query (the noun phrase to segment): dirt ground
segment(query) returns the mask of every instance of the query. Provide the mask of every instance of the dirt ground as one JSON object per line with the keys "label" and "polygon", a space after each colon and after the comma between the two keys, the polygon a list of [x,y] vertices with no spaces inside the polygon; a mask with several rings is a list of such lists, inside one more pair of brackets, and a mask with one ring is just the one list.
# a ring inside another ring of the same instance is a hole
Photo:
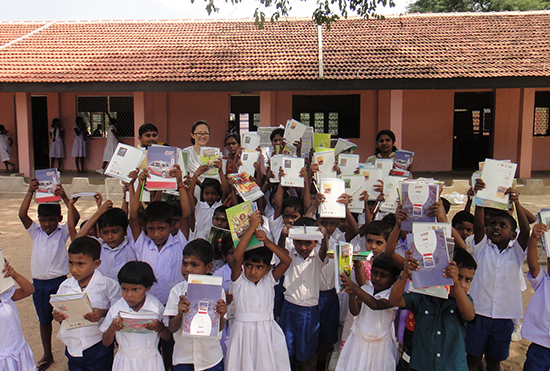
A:
{"label": "dirt ground", "polygon": [[[3,206],[0,210],[0,245],[6,258],[15,269],[29,279],[31,278],[30,267],[30,259],[32,242],[19,220],[18,211],[21,200],[15,199],[1,199]],[[25,337],[32,349],[37,360],[43,355],[42,351],[37,318],[31,297],[17,302]],[[503,363],[502,369],[506,371],[517,371],[522,369],[529,342],[524,340],[512,343],[509,359]],[[54,322],[54,331],[53,346],[55,363],[48,369],[54,371],[63,371],[67,370],[66,360],[62,343],[55,337],[59,328],[58,324]],[[543,207],[550,207],[550,196],[522,196],[521,200],[524,206],[533,212],[537,212]],[[82,216],[82,220],[89,218],[95,210],[95,203],[90,198],[78,200],[77,206]],[[531,286],[527,284],[528,288],[523,294],[524,309],[526,308],[533,293]],[[29,213],[30,217],[36,220],[36,205],[32,204]],[[449,215],[452,216],[457,211],[463,206],[453,206]],[[65,216],[67,209],[62,209]],[[524,265],[524,272],[528,267]]]}

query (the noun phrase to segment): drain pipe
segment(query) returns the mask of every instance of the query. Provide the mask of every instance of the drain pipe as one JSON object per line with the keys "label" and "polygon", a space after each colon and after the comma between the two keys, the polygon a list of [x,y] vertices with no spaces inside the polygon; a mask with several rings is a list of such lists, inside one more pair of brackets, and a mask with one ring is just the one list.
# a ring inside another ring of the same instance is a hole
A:
{"label": "drain pipe", "polygon": [[324,75],[323,54],[323,49],[322,30],[322,26],[318,24],[317,28],[318,32],[318,62],[319,68],[318,75],[319,79],[324,79]]}

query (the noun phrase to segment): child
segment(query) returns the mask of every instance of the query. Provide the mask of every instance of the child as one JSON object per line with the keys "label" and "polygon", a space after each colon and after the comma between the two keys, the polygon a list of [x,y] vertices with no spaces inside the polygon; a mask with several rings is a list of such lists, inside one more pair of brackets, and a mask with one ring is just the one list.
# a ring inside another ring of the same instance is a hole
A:
{"label": "child", "polygon": [[[294,240],[290,250],[291,264],[289,269],[285,272],[284,286],[286,290],[279,323],[285,335],[289,355],[298,361],[302,370],[313,370],[315,366],[315,355],[319,341],[320,318],[318,305],[322,267],[329,262],[326,256],[329,238],[326,229],[319,227],[323,234],[323,238],[320,249],[316,249],[317,241],[313,240]],[[317,226],[316,220],[304,217],[294,222],[294,226]]]}
{"label": "child", "polygon": [[86,141],[89,134],[86,123],[85,123],[83,118],[79,116],[76,119],[76,124],[74,128],[75,137],[72,149],[71,156],[75,158],[75,162],[76,168],[78,173],[84,173],[84,162],[86,155]]}
{"label": "child", "polygon": [[470,288],[477,266],[475,260],[466,250],[457,248],[453,260],[444,270],[443,275],[453,280],[448,299],[442,299],[415,293],[403,293],[407,281],[411,276],[411,271],[420,269],[417,261],[411,257],[412,252],[407,250],[404,269],[391,290],[389,301],[391,305],[405,308],[413,313],[416,321],[412,343],[412,354],[410,360],[410,369],[419,371],[442,370],[466,370],[468,366],[465,355],[465,345],[466,323],[474,320],[476,316],[472,300],[467,293]]}
{"label": "child", "polygon": [[366,230],[366,251],[373,251],[373,258],[385,251],[386,245],[390,235],[391,231],[391,226],[387,223],[380,221],[373,221],[367,225]]}
{"label": "child", "polygon": [[[114,358],[113,371],[123,370],[158,371],[164,369],[163,361],[158,349],[159,336],[166,340],[171,339],[171,334],[162,322],[164,307],[158,299],[148,293],[156,279],[152,269],[146,262],[134,261],[125,264],[117,275],[123,297],[110,308],[100,328],[103,333],[102,344],[107,347],[114,343],[115,337],[118,345],[118,351]],[[149,333],[122,332],[124,326],[119,316],[120,311],[148,314],[154,313],[157,319],[146,324],[145,329],[149,330]]]}
{"label": "child", "polygon": [[51,141],[49,151],[49,155],[51,163],[51,168],[55,168],[55,161],[57,158],[58,164],[57,170],[61,171],[62,167],[62,163],[65,156],[65,152],[63,138],[62,136],[63,132],[63,128],[59,119],[60,118],[53,118],[50,130],[50,135]]}
{"label": "child", "polygon": [[[34,178],[30,180],[28,191],[19,209],[19,218],[33,241],[30,263],[34,289],[33,300],[39,321],[40,334],[44,353],[43,357],[38,361],[39,370],[45,370],[54,362],[51,347],[52,325],[52,308],[49,302],[50,295],[56,293],[62,282],[66,279],[69,272],[67,256],[66,243],[69,236],[69,229],[67,224],[62,225],[58,224],[63,220],[60,204],[38,204],[38,225],[28,216],[28,212],[32,198],[38,187],[38,181]],[[72,207],[73,223],[77,223],[80,216],[74,207],[70,206],[70,202],[62,186],[60,184],[54,193],[61,196],[68,209]]]}
{"label": "child", "polygon": [[519,204],[518,192],[510,187],[506,192],[516,207],[520,231],[518,236],[516,230],[516,221],[510,214],[504,211],[497,211],[493,213],[486,228],[483,208],[476,206],[475,213],[473,254],[480,268],[472,284],[471,294],[476,304],[476,321],[474,325],[469,325],[466,338],[466,348],[470,370],[477,370],[484,354],[487,364],[487,370],[499,370],[500,362],[508,358],[511,339],[514,328],[513,319],[518,319],[522,317],[523,311],[521,292],[521,286],[518,273],[525,258],[529,237],[529,224],[523,207]]}
{"label": "child", "polygon": [[3,268],[0,274],[4,277],[12,277],[19,286],[19,288],[13,287],[0,294],[0,334],[0,348],[2,351],[0,355],[0,370],[27,370],[32,371],[37,370],[31,348],[25,340],[22,329],[18,309],[14,302],[25,298],[29,296],[34,292],[34,288],[28,280],[14,270],[8,262],[3,262]]}
{"label": "child", "polygon": [[10,172],[8,166],[12,166],[12,170],[16,169],[15,168],[15,164],[9,161],[10,159],[10,152],[13,141],[7,134],[8,131],[5,129],[4,125],[0,125],[0,159],[4,164],[6,168],[6,173]]}
{"label": "child", "polygon": [[127,235],[128,231],[128,216],[121,208],[113,208],[113,204],[111,200],[106,200],[85,224],[81,228],[76,237],[88,236],[89,232],[95,228],[97,222],[99,233],[99,241],[101,245],[101,265],[97,268],[103,275],[112,279],[116,280],[119,271],[127,262],[136,260],[136,256],[130,240]]}
{"label": "child", "polygon": [[107,130],[107,135],[105,149],[104,147],[102,170],[100,173],[104,172],[113,155],[116,148],[120,140],[117,134],[116,120],[111,118],[110,125]]}
{"label": "child", "polygon": [[[231,278],[231,270],[230,265],[232,264],[235,248],[231,235],[228,233],[222,238],[220,252],[225,264],[213,273],[212,276],[222,277],[222,286],[225,292],[228,306],[232,304],[233,298],[233,292]],[[220,341],[225,359],[230,333],[230,325],[232,318],[227,317],[226,325],[223,330]]]}
{"label": "child", "polygon": [[469,237],[473,235],[474,227],[474,215],[467,211],[464,210],[459,212],[453,217],[451,222],[452,226],[459,234],[464,241]]}
{"label": "child", "polygon": [[[216,371],[221,370],[223,354],[219,340],[215,338],[184,337],[181,331],[184,313],[189,312],[190,302],[186,299],[188,274],[206,275],[212,270],[213,248],[207,241],[198,238],[188,243],[183,252],[183,258],[181,268],[181,273],[185,280],[173,287],[164,312],[164,316],[169,318],[169,329],[173,334],[175,342],[173,357],[173,371],[201,370]],[[228,309],[222,292],[222,299],[218,301],[215,311],[220,317],[220,331],[223,327],[225,322],[223,317]]]}
{"label": "child", "polygon": [[[248,228],[240,240],[235,251],[231,264],[231,279],[234,284],[233,293],[236,301],[235,320],[232,325],[226,361],[226,370],[248,370],[253,371],[286,370],[290,371],[290,365],[284,335],[279,325],[275,322],[273,314],[274,296],[274,287],[292,262],[287,251],[276,245],[266,237],[266,232],[258,229],[262,221],[261,213],[257,212],[250,216]],[[264,243],[264,247],[254,249],[244,252],[253,234]],[[271,270],[269,269],[274,252],[281,262]]]}
{"label": "child", "polygon": [[[98,241],[90,237],[81,237],[74,240],[69,247],[68,252],[69,267],[72,277],[64,281],[59,288],[57,294],[87,293],[89,299],[94,310],[84,315],[84,319],[94,323],[94,325],[70,329],[61,326],[57,337],[66,345],[66,355],[68,359],[68,366],[70,371],[81,370],[111,370],[113,362],[113,344],[107,347],[102,344],[102,333],[99,328],[110,307],[121,298],[120,289],[116,281],[102,275],[97,269],[101,263],[100,257],[101,247]],[[60,323],[68,318],[64,313],[53,310],[53,318]]]}
{"label": "child", "polygon": [[158,138],[158,129],[153,123],[147,123],[140,126],[138,130],[138,139],[140,142],[139,148],[146,149],[154,144],[157,144]]}
{"label": "child", "polygon": [[374,258],[372,262],[371,280],[372,285],[366,284],[360,287],[356,284],[345,274],[341,275],[342,286],[349,295],[349,309],[352,315],[356,317],[349,336],[340,355],[336,371],[357,370],[373,371],[386,370],[395,370],[397,363],[397,346],[394,335],[394,321],[397,308],[393,307],[388,300],[391,287],[401,272],[381,253]]}

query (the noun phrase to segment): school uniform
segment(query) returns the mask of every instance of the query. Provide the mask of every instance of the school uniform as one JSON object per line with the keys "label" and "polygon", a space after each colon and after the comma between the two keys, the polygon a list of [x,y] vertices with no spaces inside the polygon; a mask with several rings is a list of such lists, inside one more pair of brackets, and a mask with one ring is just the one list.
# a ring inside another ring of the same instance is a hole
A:
{"label": "school uniform", "polygon": [[[329,259],[327,264],[322,267],[321,276],[319,299],[320,327],[320,332],[319,337],[321,342],[328,345],[335,344],[338,340],[338,330],[340,319],[340,305],[348,302],[348,295],[345,295],[344,300],[340,303],[340,296],[336,293],[335,284],[335,259]],[[329,238],[329,250],[336,251],[335,248],[339,241],[345,241],[345,235],[341,232],[334,236],[336,232]],[[347,313],[347,304],[345,306]]]}
{"label": "school uniform", "polygon": [[105,276],[118,281],[118,273],[123,266],[128,262],[137,260],[136,255],[131,242],[127,234],[121,243],[117,247],[112,248],[100,238],[98,240],[101,245],[101,264],[97,269]]}
{"label": "school uniform", "polygon": [[[232,271],[228,264],[224,264],[221,268],[218,269],[212,274],[213,276],[222,277],[222,286],[225,292],[230,292],[231,280],[231,275]],[[232,322],[232,317],[230,320],[229,315],[225,326],[221,334],[220,342],[224,356],[224,360],[226,354],[229,341],[230,331],[230,322]],[[228,314],[230,309],[230,305],[228,303]]]}
{"label": "school uniform", "polygon": [[208,232],[212,226],[212,218],[217,207],[222,206],[221,201],[217,201],[211,206],[206,202],[202,201],[198,201],[195,207],[195,224],[194,231],[191,232],[190,238],[191,240],[195,239],[200,232],[204,229],[208,229]]}

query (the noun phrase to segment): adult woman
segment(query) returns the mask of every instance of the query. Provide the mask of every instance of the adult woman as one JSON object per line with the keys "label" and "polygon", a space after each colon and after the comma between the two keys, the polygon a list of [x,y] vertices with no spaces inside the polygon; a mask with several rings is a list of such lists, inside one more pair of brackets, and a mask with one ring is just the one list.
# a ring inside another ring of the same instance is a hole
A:
{"label": "adult woman", "polygon": [[191,131],[191,142],[193,145],[185,148],[184,150],[188,153],[187,171],[193,176],[195,172],[201,164],[200,161],[201,147],[206,147],[210,137],[210,128],[208,124],[204,121],[199,121],[195,122],[192,126]]}
{"label": "adult woman", "polygon": [[240,157],[240,149],[241,151],[240,142],[240,138],[238,134],[234,133],[226,136],[225,141],[225,146],[227,150],[227,158],[226,156],[227,162],[225,172],[227,174],[238,173],[238,164]]}
{"label": "adult woman", "polygon": [[377,161],[375,160],[384,158],[386,159],[393,158],[397,149],[394,145],[396,140],[395,135],[391,130],[382,130],[377,133],[376,137],[377,147],[374,155],[367,158],[366,162],[373,164]]}

